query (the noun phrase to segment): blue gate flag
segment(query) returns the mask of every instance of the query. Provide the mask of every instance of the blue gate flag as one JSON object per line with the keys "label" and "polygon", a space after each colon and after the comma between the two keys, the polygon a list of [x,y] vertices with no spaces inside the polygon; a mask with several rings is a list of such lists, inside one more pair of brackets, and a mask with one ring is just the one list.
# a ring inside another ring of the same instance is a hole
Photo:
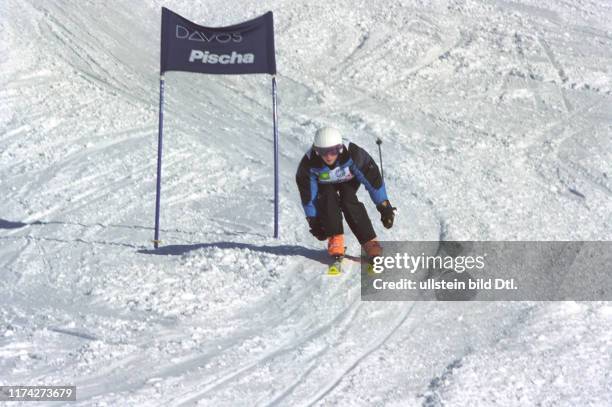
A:
{"label": "blue gate flag", "polygon": [[262,73],[272,75],[272,90],[274,137],[274,237],[279,238],[279,154],[277,107],[276,65],[273,26],[273,13],[269,12],[252,20],[231,26],[212,28],[198,25],[162,6],[159,121],[156,194],[154,248],[158,248],[161,242],[159,238],[161,190],[164,102],[165,76],[165,71],[183,71],[208,74],[257,74]]}
{"label": "blue gate flag", "polygon": [[264,73],[276,75],[276,68],[273,26],[273,14],[270,12],[249,21],[226,27],[211,28],[198,25],[163,7],[162,11],[161,44],[161,74],[167,71],[184,71],[211,74],[249,74]]}

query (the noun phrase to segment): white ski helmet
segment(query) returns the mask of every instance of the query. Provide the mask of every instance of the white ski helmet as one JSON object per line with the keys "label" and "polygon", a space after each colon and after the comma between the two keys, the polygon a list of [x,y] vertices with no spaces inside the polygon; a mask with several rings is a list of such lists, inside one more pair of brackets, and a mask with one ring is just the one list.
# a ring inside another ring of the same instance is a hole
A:
{"label": "white ski helmet", "polygon": [[338,129],[331,127],[321,127],[317,132],[314,139],[314,147],[321,148],[326,148],[336,146],[342,144],[342,139],[340,131]]}

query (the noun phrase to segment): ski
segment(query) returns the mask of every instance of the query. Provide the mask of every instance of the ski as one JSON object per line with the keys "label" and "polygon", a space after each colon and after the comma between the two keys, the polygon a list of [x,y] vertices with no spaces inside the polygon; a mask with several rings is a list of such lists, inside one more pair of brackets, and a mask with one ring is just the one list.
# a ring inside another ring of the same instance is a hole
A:
{"label": "ski", "polygon": [[332,264],[328,267],[327,274],[327,275],[332,276],[337,276],[341,274],[342,274],[342,262],[344,258],[344,256],[335,256],[334,255]]}
{"label": "ski", "polygon": [[371,276],[375,276],[377,273],[374,272],[374,261],[376,257],[377,256],[371,257],[362,256],[361,261],[366,264],[366,270],[368,275]]}
{"label": "ski", "polygon": [[[328,266],[327,275],[332,276],[337,276],[343,274],[343,262],[346,256],[333,256],[332,259],[332,263]],[[359,263],[365,263],[366,269],[368,275],[373,276],[378,274],[374,272],[374,258],[363,257],[359,258],[347,257]]]}

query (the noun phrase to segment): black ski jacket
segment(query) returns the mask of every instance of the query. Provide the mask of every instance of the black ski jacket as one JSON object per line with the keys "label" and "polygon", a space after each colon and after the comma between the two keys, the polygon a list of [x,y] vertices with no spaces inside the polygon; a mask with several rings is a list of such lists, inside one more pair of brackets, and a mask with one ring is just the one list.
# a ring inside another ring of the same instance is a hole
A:
{"label": "black ski jacket", "polygon": [[388,199],[384,183],[378,167],[373,159],[365,150],[353,143],[349,143],[348,148],[344,147],[334,165],[328,167],[311,147],[301,160],[296,173],[296,180],[304,210],[307,217],[317,217],[317,209],[314,203],[318,192],[318,185],[324,183],[337,183],[346,182],[356,179],[365,186],[373,202],[377,205]]}

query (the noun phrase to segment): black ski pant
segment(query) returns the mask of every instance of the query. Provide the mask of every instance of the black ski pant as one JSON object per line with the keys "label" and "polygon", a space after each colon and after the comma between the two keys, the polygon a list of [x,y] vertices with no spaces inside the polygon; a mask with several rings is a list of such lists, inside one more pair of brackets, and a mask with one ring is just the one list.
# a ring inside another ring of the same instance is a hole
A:
{"label": "black ski pant", "polygon": [[316,205],[320,220],[327,237],[344,233],[343,228],[343,213],[351,230],[358,240],[361,245],[376,237],[371,221],[363,204],[357,198],[356,193],[360,184],[355,178],[353,180],[341,183],[333,184],[319,184]]}

